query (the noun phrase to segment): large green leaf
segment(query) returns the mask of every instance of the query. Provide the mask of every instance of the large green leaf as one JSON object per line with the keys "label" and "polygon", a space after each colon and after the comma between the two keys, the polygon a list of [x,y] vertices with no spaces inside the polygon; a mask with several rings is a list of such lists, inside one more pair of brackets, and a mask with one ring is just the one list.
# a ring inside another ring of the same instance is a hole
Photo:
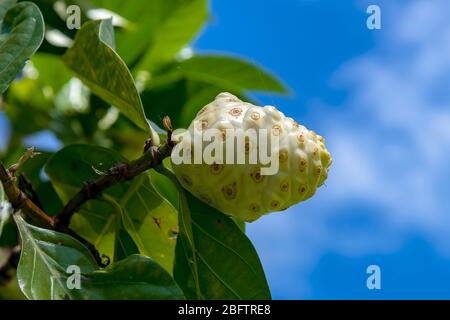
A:
{"label": "large green leaf", "polygon": [[250,91],[265,91],[281,93],[286,93],[288,92],[284,85],[274,76],[257,65],[236,57],[221,55],[194,55],[193,57],[173,64],[167,71],[165,68],[161,79],[156,78],[155,81],[162,81],[166,79],[173,81],[178,78],[185,78],[210,84],[237,92]]}
{"label": "large green leaf", "polygon": [[77,265],[83,273],[88,273],[96,270],[96,262],[87,249],[80,243],[67,235],[29,225],[19,216],[15,216],[15,220],[18,227],[22,242],[22,249],[21,256],[17,272],[18,279],[21,289],[28,299],[56,299],[75,298],[75,292],[67,288],[67,276],[66,272],[69,265]]}
{"label": "large green leaf", "polygon": [[152,137],[157,144],[159,138],[152,130],[145,116],[142,104],[132,76],[124,62],[114,50],[114,31],[110,18],[109,20],[93,21],[87,22],[83,26],[77,33],[74,45],[64,54],[63,59],[67,66],[96,94],[109,103],[115,106],[126,116],[139,127],[147,132],[152,132]]}
{"label": "large green leaf", "polygon": [[174,275],[175,279],[189,299],[271,299],[270,291],[258,256],[250,241],[232,219],[202,202],[187,192],[180,189],[180,210],[179,214],[180,228],[180,234],[177,241]]}
{"label": "large green leaf", "polygon": [[143,58],[138,67],[151,70],[162,63],[172,60],[179,51],[190,42],[200,29],[207,17],[207,0],[135,0],[131,1],[113,0],[91,0],[93,4],[100,8],[105,8],[118,14],[128,22],[116,36],[117,42],[117,51],[129,65],[138,63],[139,58]]}
{"label": "large green leaf", "polygon": [[131,255],[124,260],[120,261],[101,271],[96,271],[86,275],[82,283],[83,289],[83,298],[92,299],[107,299],[111,300],[136,299],[156,299],[160,300],[164,299],[179,300],[185,298],[181,290],[170,275],[170,274],[148,257],[141,255]]}
{"label": "large green leaf", "polygon": [[4,92],[24,66],[27,59],[29,59],[38,48],[42,42],[44,35],[44,24],[41,12],[35,4],[28,2],[23,2],[15,4],[16,0],[3,0],[0,5],[0,94]]}
{"label": "large green leaf", "polygon": [[172,60],[179,51],[190,42],[192,38],[196,35],[205,21],[208,15],[208,0],[174,0],[170,1],[162,0],[158,0],[159,5],[165,8],[163,17],[153,30],[150,46],[138,67],[144,69],[153,70],[161,64]]}
{"label": "large green leaf", "polygon": [[[101,198],[87,202],[72,219],[71,227],[82,236],[94,243],[99,251],[113,259],[125,241],[120,235],[123,226],[141,253],[149,256],[168,270],[172,271],[174,256],[175,238],[178,228],[176,209],[156,191],[148,175],[143,174],[130,181],[119,184],[103,192]],[[85,145],[72,145],[56,153],[48,162],[46,166],[46,171],[59,195],[64,201],[68,201],[83,185],[87,181],[98,178],[94,170],[105,171],[116,163],[128,161],[114,151],[100,147]]]}
{"label": "large green leaf", "polygon": [[[137,255],[133,255],[102,270],[98,270],[95,261],[88,250],[77,241],[69,236],[54,231],[42,229],[28,224],[18,215],[15,219],[19,229],[22,241],[22,252],[18,268],[17,275],[21,289],[28,299],[180,299],[184,298],[183,294],[171,277],[166,271],[148,257]],[[67,270],[71,266],[77,266],[81,272],[80,279],[80,288],[69,289],[67,285],[72,274]]]}

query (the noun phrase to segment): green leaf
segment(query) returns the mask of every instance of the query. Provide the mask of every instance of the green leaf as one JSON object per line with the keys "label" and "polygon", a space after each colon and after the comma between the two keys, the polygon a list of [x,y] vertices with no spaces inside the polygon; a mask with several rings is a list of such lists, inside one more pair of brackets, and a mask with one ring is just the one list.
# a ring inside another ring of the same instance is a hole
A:
{"label": "green leaf", "polygon": [[[157,192],[147,174],[143,174],[130,181],[119,184],[103,192],[101,198],[87,202],[72,219],[71,227],[82,236],[93,243],[101,253],[106,254],[113,261],[120,244],[126,241],[120,237],[122,227],[124,228],[141,253],[149,256],[171,272],[173,266],[175,243],[175,236],[178,230],[177,214],[175,208]],[[106,171],[114,164],[128,161],[112,150],[94,146],[84,145],[72,145],[56,153],[48,162],[46,166],[46,172],[57,192],[64,201],[68,201],[83,185],[83,183],[99,177],[94,170]]]}
{"label": "green leaf", "polygon": [[0,93],[5,92],[9,85],[16,77],[20,72],[24,66],[27,59],[31,57],[41,44],[44,36],[44,24],[41,12],[35,4],[28,2],[23,2],[15,4],[16,0],[5,0],[0,3],[0,24],[1,28],[0,33]]}
{"label": "green leaf", "polygon": [[176,254],[174,269],[174,277],[188,299],[271,299],[271,295],[260,260],[251,242],[232,219],[215,209],[210,207],[184,190],[170,171],[164,168],[162,173],[171,178],[179,190],[179,214],[180,234],[177,239]]}
{"label": "green leaf", "polygon": [[71,79],[72,75],[62,61],[59,56],[45,53],[36,53],[31,59],[33,66],[37,69],[38,73],[38,78],[40,82],[44,85],[50,86],[53,90],[53,94],[56,95],[61,88]]}
{"label": "green leaf", "polygon": [[117,107],[120,111],[140,128],[148,132],[152,132],[152,137],[156,143],[158,140],[156,133],[153,133],[145,116],[142,104],[132,76],[124,62],[114,50],[114,31],[110,18],[109,20],[93,21],[87,22],[83,26],[77,33],[74,45],[63,55],[63,60],[70,69],[74,71],[79,78],[97,95],[109,103]]}
{"label": "green leaf", "polygon": [[14,217],[19,230],[22,243],[22,250],[17,272],[18,281],[22,291],[28,299],[72,299],[76,298],[76,292],[67,288],[67,275],[66,271],[69,265],[77,265],[83,273],[93,272],[96,268],[96,262],[88,250],[79,242],[67,235],[29,225],[18,215]]}
{"label": "green leaf", "polygon": [[21,136],[27,135],[42,130],[49,128],[51,121],[51,112],[53,108],[53,104],[52,97],[47,95],[38,80],[31,79],[27,77],[25,77],[20,80],[14,81],[8,89],[6,102],[4,106],[4,110],[7,115],[12,127],[13,134]]}
{"label": "green leaf", "polygon": [[132,255],[123,260],[118,262],[103,270],[90,273],[86,275],[81,284],[83,289],[83,298],[96,300],[101,299],[117,300],[130,299],[144,299],[148,300],[152,299],[163,300],[161,299],[180,300],[185,298],[182,292],[169,273],[149,258],[142,255]]}
{"label": "green leaf", "polygon": [[241,59],[229,56],[211,55],[196,55],[189,59],[184,60],[175,65],[173,71],[189,79],[200,81],[206,83],[213,84],[217,86],[232,89],[230,90],[240,92],[249,90],[256,91],[267,91],[281,93],[286,93],[288,92],[282,83],[272,75],[257,65]]}
{"label": "green leaf", "polygon": [[[102,270],[99,270],[90,252],[76,240],[67,235],[53,231],[39,228],[28,224],[18,215],[15,219],[19,229],[22,242],[22,252],[18,268],[17,275],[21,289],[28,299],[164,299],[183,299],[184,297],[181,291],[167,272],[148,257],[137,255],[133,255]],[[80,288],[69,289],[68,285],[71,281],[70,276],[74,274],[68,271],[68,266],[77,266],[81,272],[80,279]]]}
{"label": "green leaf", "polygon": [[138,66],[141,69],[153,70],[158,66],[166,62],[171,61],[180,50],[190,42],[200,29],[208,16],[208,0],[174,0],[170,1],[162,0],[158,0],[159,5],[165,9],[162,18],[152,31],[150,47],[142,60]]}

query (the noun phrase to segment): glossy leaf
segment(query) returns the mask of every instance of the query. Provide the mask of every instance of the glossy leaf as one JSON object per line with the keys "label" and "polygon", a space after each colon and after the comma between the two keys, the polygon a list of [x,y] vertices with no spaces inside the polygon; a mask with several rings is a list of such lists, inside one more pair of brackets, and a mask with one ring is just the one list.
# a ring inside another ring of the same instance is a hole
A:
{"label": "glossy leaf", "polygon": [[92,21],[85,23],[81,29],[77,32],[74,45],[69,49],[63,57],[65,63],[93,92],[109,103],[115,106],[126,116],[139,127],[149,133],[151,129],[146,119],[140,98],[133,79],[125,63],[114,50],[114,32],[111,20],[102,20],[100,21]]}
{"label": "glossy leaf", "polygon": [[44,36],[44,24],[41,12],[35,4],[28,2],[23,2],[15,4],[16,0],[3,0],[0,5],[0,94],[6,91],[9,85],[22,70],[26,62],[35,52],[41,44]]}
{"label": "glossy leaf", "polygon": [[[21,289],[28,299],[180,299],[184,299],[183,293],[165,270],[149,258],[141,255],[133,255],[100,271],[89,251],[76,240],[64,234],[49,230],[42,229],[28,224],[18,215],[15,219],[19,229],[22,241],[22,251],[17,274],[18,279]],[[71,265],[78,267],[80,272],[80,288],[73,288],[67,284],[73,284],[71,277],[73,273],[68,269]]]}
{"label": "glossy leaf", "polygon": [[[174,256],[175,238],[178,228],[176,209],[156,191],[148,175],[143,174],[130,181],[119,184],[105,191],[100,199],[88,201],[72,219],[71,227],[81,235],[96,245],[97,249],[114,260],[119,244],[125,240],[119,237],[121,228],[125,229],[141,253],[149,256],[168,270],[172,270]],[[67,201],[82,187],[84,182],[97,178],[94,168],[98,171],[107,171],[113,164],[128,161],[112,150],[88,145],[72,145],[56,153],[47,163],[46,171],[52,183],[63,201]]]}
{"label": "glossy leaf", "polygon": [[267,281],[258,256],[251,242],[233,221],[227,216],[205,204],[187,192],[181,191],[185,196],[180,196],[180,235],[177,242],[174,275],[177,282],[183,290],[188,298],[193,299],[197,298],[206,299],[271,299]]}
{"label": "glossy leaf", "polygon": [[183,293],[168,272],[161,267],[149,258],[142,255],[132,255],[123,260],[118,262],[103,270],[86,274],[82,282],[83,294],[83,299],[108,299],[112,300],[135,299],[179,300],[184,299]]}
{"label": "glossy leaf", "polygon": [[264,70],[259,66],[244,60],[228,56],[198,55],[183,61],[178,64],[178,70],[189,78],[233,89],[238,90],[271,91],[281,93],[286,93],[285,87],[272,75]]}
{"label": "glossy leaf", "polygon": [[178,52],[197,34],[208,15],[207,9],[208,5],[208,0],[175,0],[169,1],[163,0],[159,0],[160,6],[164,3],[166,9],[160,21],[155,27],[151,36],[151,42],[148,50],[138,67],[142,69],[153,70],[158,66],[173,59]]}
{"label": "glossy leaf", "polygon": [[67,279],[68,275],[66,272],[69,265],[77,265],[83,273],[93,272],[96,268],[96,262],[87,249],[77,241],[67,235],[29,225],[19,216],[15,216],[15,220],[18,227],[22,242],[22,251],[17,273],[19,284],[22,291],[28,299],[76,299],[76,291],[68,289],[67,284]]}

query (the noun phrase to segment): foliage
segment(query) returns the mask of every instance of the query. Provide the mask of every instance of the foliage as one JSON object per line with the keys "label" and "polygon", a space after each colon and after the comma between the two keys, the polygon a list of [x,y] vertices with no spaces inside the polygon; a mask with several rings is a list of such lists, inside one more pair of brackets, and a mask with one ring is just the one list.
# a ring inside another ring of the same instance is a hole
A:
{"label": "foliage", "polygon": [[[209,17],[207,0],[139,0],[131,1],[111,0],[69,1],[81,8],[82,27],[78,30],[69,30],[66,25],[66,12],[51,1],[39,0],[17,3],[13,0],[3,0],[0,5],[0,87],[2,95],[2,108],[12,130],[5,149],[0,151],[0,159],[7,165],[15,163],[22,153],[28,138],[44,133],[53,135],[58,144],[20,166],[16,175],[24,177],[34,187],[34,195],[45,212],[53,216],[89,181],[100,176],[115,164],[139,157],[148,137],[154,145],[165,139],[162,120],[168,114],[175,128],[187,126],[199,110],[219,93],[225,90],[243,98],[251,90],[286,93],[284,86],[268,72],[249,62],[227,55],[183,54]],[[22,251],[17,270],[17,280],[24,295],[30,299],[270,299],[271,295],[256,251],[245,234],[242,222],[236,221],[201,202],[181,189],[170,177],[150,169],[128,181],[117,184],[83,205],[72,218],[70,228],[110,260],[109,267],[99,267],[88,247],[70,235],[38,226],[24,220],[20,211],[10,218],[11,208],[0,185],[0,247],[16,245],[17,229],[21,239]],[[67,289],[72,275],[67,270],[74,265],[81,269],[81,289]],[[106,20],[90,20],[96,8],[108,9],[114,17]],[[56,32],[67,40],[57,44],[51,36]],[[8,296],[0,285],[0,296]]]}

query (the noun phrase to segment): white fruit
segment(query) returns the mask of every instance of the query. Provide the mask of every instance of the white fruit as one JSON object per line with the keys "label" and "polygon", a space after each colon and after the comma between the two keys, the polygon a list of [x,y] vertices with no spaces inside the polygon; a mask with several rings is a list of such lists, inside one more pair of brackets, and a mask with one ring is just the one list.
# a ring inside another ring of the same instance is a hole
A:
{"label": "white fruit", "polygon": [[[323,184],[327,177],[332,160],[330,154],[326,149],[323,137],[307,129],[271,106],[260,107],[249,103],[243,102],[233,95],[228,93],[220,93],[213,102],[205,106],[198,114],[188,129],[188,133],[194,134],[194,126],[200,124],[201,129],[219,129],[223,134],[223,143],[225,143],[225,129],[267,129],[268,134],[279,138],[279,147],[271,150],[279,157],[279,171],[273,175],[260,175],[261,164],[226,164],[214,163],[209,165],[205,163],[199,164],[174,163],[174,153],[172,153],[172,164],[174,172],[184,188],[203,201],[225,213],[245,221],[253,221],[270,212],[283,210],[314,195],[317,188]],[[259,145],[252,146],[250,140],[246,140],[245,148],[246,152],[255,148],[259,149]],[[207,144],[203,143],[201,149],[205,148]],[[194,151],[194,146],[190,144],[190,149]]]}

